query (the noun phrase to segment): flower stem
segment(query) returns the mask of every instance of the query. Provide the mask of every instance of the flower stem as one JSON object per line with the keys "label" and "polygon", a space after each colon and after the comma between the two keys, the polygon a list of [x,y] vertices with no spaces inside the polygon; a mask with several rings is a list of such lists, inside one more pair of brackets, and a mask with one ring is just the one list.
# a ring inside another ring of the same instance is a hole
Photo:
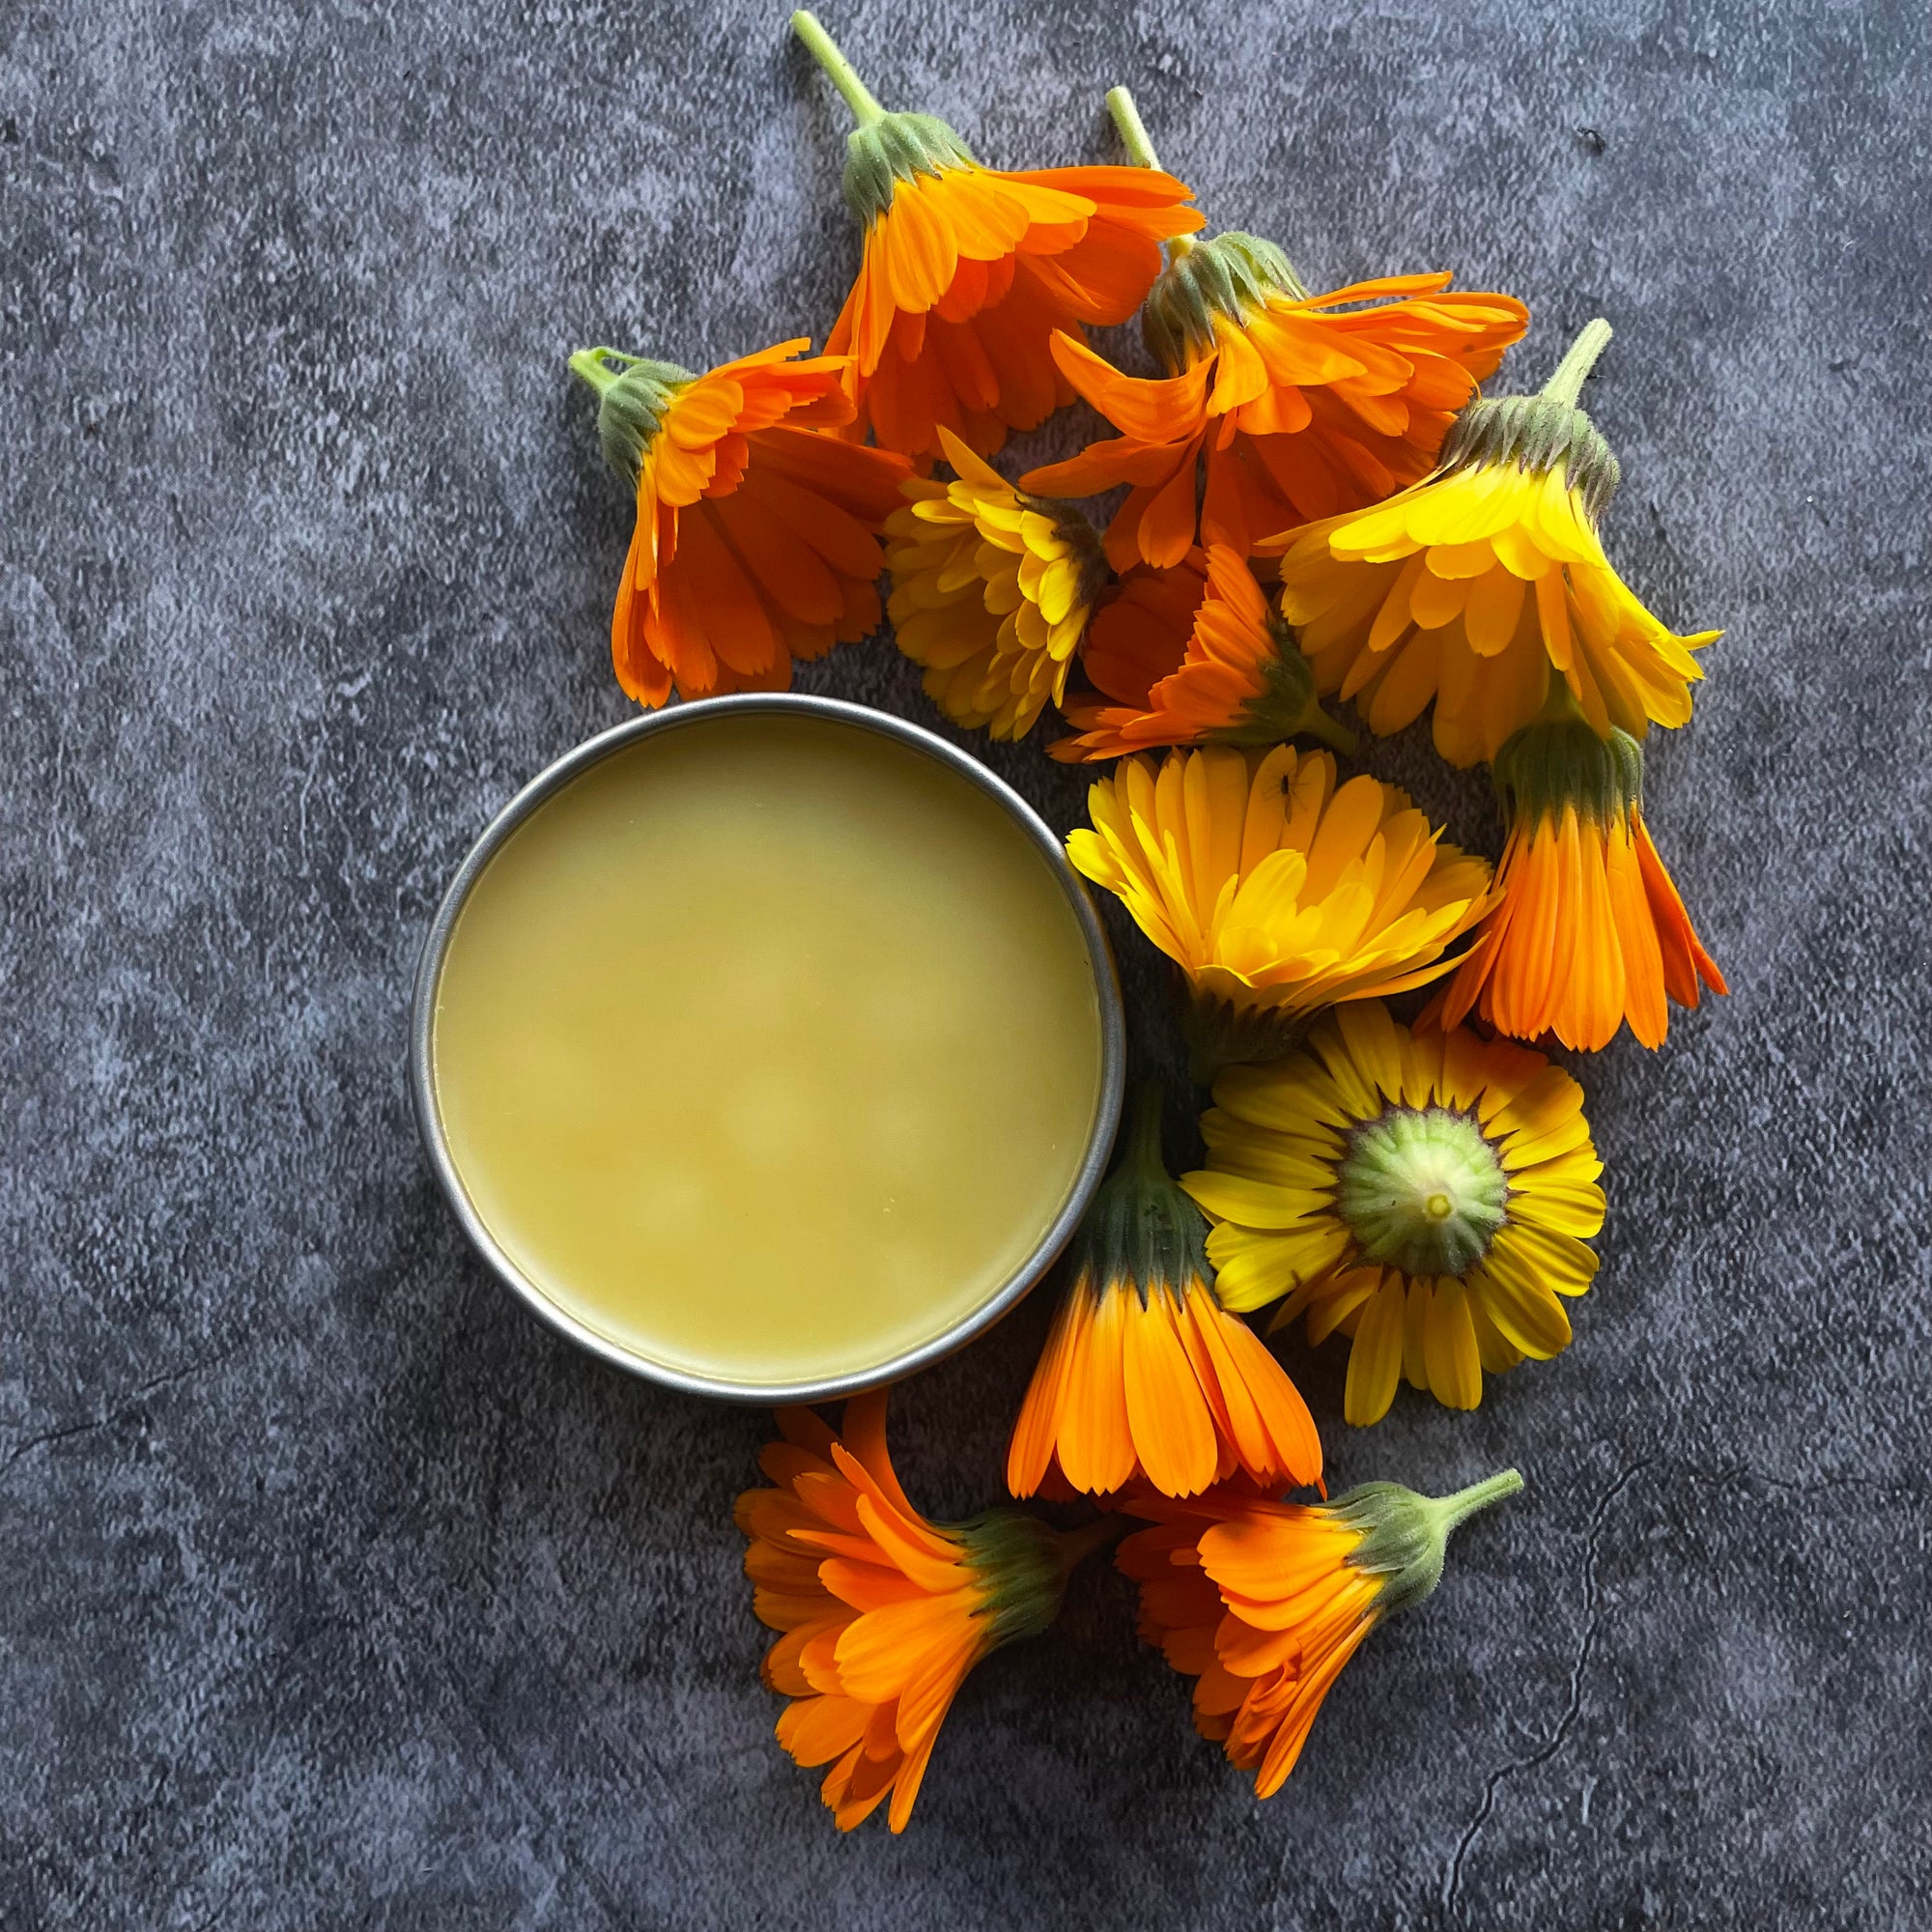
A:
{"label": "flower stem", "polygon": [[604,358],[619,354],[605,347],[578,350],[569,357],[568,366],[573,373],[582,380],[601,397],[618,379],[621,372],[611,367]]}
{"label": "flower stem", "polygon": [[1154,172],[1164,173],[1130,91],[1125,86],[1116,86],[1105,97],[1107,107],[1130,159],[1137,165]]}
{"label": "flower stem", "polygon": [[[1130,160],[1136,165],[1156,172],[1164,172],[1130,90],[1123,86],[1117,86],[1109,91],[1105,98],[1107,107]],[[1190,237],[1177,236],[1169,239],[1166,247],[1170,261],[1179,261],[1191,252],[1195,242]]]}
{"label": "flower stem", "polygon": [[1525,1487],[1520,1473],[1512,1466],[1444,1498],[1434,1499],[1444,1538],[1470,1516],[1495,1502],[1520,1492]]}
{"label": "flower stem", "polygon": [[791,15],[791,27],[842,95],[862,128],[884,119],[884,111],[823,26],[811,12],[800,9]]}
{"label": "flower stem", "polygon": [[1060,1534],[1059,1554],[1063,1576],[1070,1577],[1074,1570],[1090,1556],[1121,1537],[1130,1525],[1125,1518],[1109,1514],[1088,1526]]}
{"label": "flower stem", "polygon": [[1582,384],[1612,334],[1611,326],[1601,316],[1587,324],[1566,354],[1541,393],[1544,398],[1573,407],[1577,405]]}
{"label": "flower stem", "polygon": [[1162,1149],[1162,1122],[1165,1100],[1164,1089],[1158,1080],[1148,1080],[1138,1090],[1135,1096],[1125,1153],[1121,1165],[1122,1170],[1133,1169],[1149,1179],[1167,1179]]}

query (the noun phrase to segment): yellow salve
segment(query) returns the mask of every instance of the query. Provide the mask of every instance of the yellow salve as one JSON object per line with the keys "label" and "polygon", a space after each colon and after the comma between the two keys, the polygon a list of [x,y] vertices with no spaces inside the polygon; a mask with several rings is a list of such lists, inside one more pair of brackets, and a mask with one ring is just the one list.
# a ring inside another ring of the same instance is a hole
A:
{"label": "yellow salve", "polygon": [[946,1332],[985,1303],[1029,1256],[1072,1192],[1102,1097],[1102,1022],[1094,966],[1074,914],[1044,856],[992,798],[914,748],[836,719],[748,713],[659,731],[608,756],[541,805],[497,850],[466,899],[442,961],[434,1020],[434,1094],[451,1157],[479,1218],[519,1269],[559,1308],[636,1356],[710,1380],[780,1385],[862,1374]]}

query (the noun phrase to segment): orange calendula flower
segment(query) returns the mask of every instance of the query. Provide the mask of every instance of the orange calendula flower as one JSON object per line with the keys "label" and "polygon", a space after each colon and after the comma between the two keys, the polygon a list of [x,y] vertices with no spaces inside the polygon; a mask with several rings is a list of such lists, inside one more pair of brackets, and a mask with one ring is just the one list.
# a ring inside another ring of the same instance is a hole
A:
{"label": "orange calendula flower", "polygon": [[[1205,460],[1199,541],[1251,554],[1260,539],[1293,526],[1374,503],[1428,472],[1455,416],[1527,326],[1526,308],[1506,295],[1448,291],[1448,273],[1382,277],[1313,296],[1273,242],[1232,231],[1192,244],[1182,241],[1148,297],[1142,330],[1166,377],[1148,381],[1122,373],[1069,334],[1055,338],[1053,355],[1065,381],[1122,433],[1071,460],[1029,472],[1022,487],[1054,496],[1081,497],[1124,484],[1131,490],[1106,534],[1114,567],[1178,564],[1196,541],[1197,476]],[[1130,151],[1156,165],[1130,101],[1119,88],[1108,97]]]}
{"label": "orange calendula flower", "polygon": [[1315,1015],[1326,1007],[1418,986],[1451,970],[1450,946],[1476,924],[1491,904],[1488,862],[1449,846],[1401,790],[1363,774],[1338,786],[1334,756],[1282,746],[1264,754],[1222,747],[1168,753],[1157,769],[1146,756],[1130,757],[1089,791],[1092,830],[1078,829],[1067,839],[1068,855],[1081,873],[1118,895],[1143,932],[1179,967],[1189,991],[1182,1014],[1197,1078],[1205,1082],[1230,1061],[1275,1058],[1296,1047]]}
{"label": "orange calendula flower", "polygon": [[1327,519],[1260,545],[1282,555],[1280,608],[1312,662],[1318,692],[1355,700],[1374,731],[1392,734],[1412,723],[1433,700],[1435,749],[1459,767],[1490,759],[1543,709],[1555,672],[1600,737],[1617,728],[1641,738],[1650,723],[1680,726],[1691,715],[1690,684],[1703,675],[1692,654],[1718,638],[1718,631],[1679,637],[1649,612],[1608,564],[1597,526],[1618,480],[1617,461],[1575,399],[1610,331],[1600,319],[1585,329],[1541,395],[1474,402],[1458,420],[1434,476],[1373,509]]}
{"label": "orange calendula flower", "polygon": [[1240,554],[1218,544],[1165,571],[1143,566],[1130,573],[1094,620],[1084,666],[1089,678],[1113,704],[1076,698],[1062,708],[1078,734],[1049,748],[1063,761],[1103,759],[1160,746],[1195,744],[1271,745],[1301,733],[1316,736],[1344,752],[1354,750],[1354,738],[1325,715],[1315,700],[1312,674],[1288,627],[1275,614]]}
{"label": "orange calendula flower", "polygon": [[1387,1482],[1363,1485],[1330,1502],[1305,1505],[1271,1501],[1236,1491],[1219,1491],[1190,1503],[1140,1497],[1127,1506],[1152,1524],[1125,1539],[1117,1552],[1118,1566],[1140,1585],[1140,1632],[1179,1672],[1196,1678],[1193,1712],[1201,1735],[1223,1744],[1231,1765],[1254,1776],[1257,1798],[1272,1797],[1295,1766],[1323,1699],[1348,1661],[1380,1621],[1428,1598],[1440,1580],[1449,1535],[1472,1514],[1522,1489],[1520,1474],[1510,1468],[1443,1499],[1431,1499]]}
{"label": "orange calendula flower", "polygon": [[599,394],[599,435],[609,466],[636,491],[637,522],[612,617],[612,651],[617,677],[626,694],[646,707],[662,705],[675,690],[684,696],[788,687],[793,659],[813,660],[837,642],[863,639],[882,619],[876,582],[884,562],[877,533],[896,502],[906,460],[820,433],[852,417],[852,403],[842,387],[846,357],[794,357],[810,344],[800,338],[702,374],[600,348],[576,353],[570,367]]}
{"label": "orange calendula flower", "polygon": [[1271,1331],[1305,1314],[1311,1344],[1339,1332],[1352,1338],[1343,1409],[1350,1424],[1372,1425],[1388,1411],[1401,1378],[1455,1409],[1480,1404],[1484,1376],[1559,1353],[1573,1333],[1563,1303],[1590,1287],[1598,1260],[1586,1243],[1600,1232],[1605,1212],[1601,1172],[1576,1079],[1526,1048],[1463,1032],[1409,1032],[1374,1001],[1339,1008],[1313,1030],[1304,1052],[1273,1065],[1229,1067],[1214,1084],[1215,1106],[1201,1120],[1208,1164],[1181,1183],[1216,1224],[1207,1245],[1224,1304],[1245,1313],[1281,1299]]}
{"label": "orange calendula flower", "polygon": [[1529,1040],[1552,1036],[1571,1048],[1596,1050],[1606,1046],[1625,1023],[1644,1046],[1658,1048],[1667,1035],[1666,998],[1694,1009],[1704,988],[1725,994],[1726,981],[1700,941],[1642,818],[1642,748],[1622,730],[1601,739],[1572,709],[1560,686],[1548,715],[1509,740],[1496,756],[1493,773],[1510,829],[1497,880],[1498,900],[1476,943],[1431,1010],[1453,1027],[1472,1009],[1497,1031]]}
{"label": "orange calendula flower", "polygon": [[1202,225],[1184,184],[1165,174],[1118,165],[1009,172],[982,168],[948,124],[927,115],[884,112],[812,14],[797,13],[792,24],[857,115],[843,179],[846,200],[866,231],[862,267],[827,346],[853,355],[858,436],[869,425],[881,444],[928,460],[942,453],[937,432],[943,425],[982,456],[996,451],[1010,429],[1033,428],[1072,395],[1049,350],[1057,330],[1081,341],[1083,326],[1123,323],[1138,307],[1161,267],[1160,242]]}
{"label": "orange calendula flower", "polygon": [[963,1523],[935,1526],[912,1508],[892,1467],[885,1442],[885,1393],[880,1390],[848,1403],[838,1436],[809,1408],[779,1412],[783,1440],[766,1447],[759,1465],[776,1487],[748,1491],[737,1499],[736,1521],[751,1541],[746,1559],[758,1619],[782,1634],[763,1661],[765,1683],[792,1699],[776,1727],[780,1742],[801,1766],[830,1765],[821,1793],[840,1831],[854,1829],[890,1796],[890,1829],[904,1830],[949,1705],[971,1667],[1001,1644],[1042,1632],[1056,1617],[1071,1569],[1108,1533],[1105,1525],[1063,1535],[1017,1509],[998,1508]]}
{"label": "orange calendula flower", "polygon": [[1105,1495],[1140,1480],[1168,1495],[1193,1495],[1237,1471],[1274,1489],[1319,1482],[1322,1454],[1309,1410],[1284,1370],[1245,1323],[1223,1308],[1210,1285],[1202,1214],[1167,1175],[1160,1152],[1161,1092],[1156,1084],[1141,1094],[1127,1151],[1088,1209],[1071,1253],[1071,1281],[1024,1400],[1009,1452],[1008,1484],[1013,1495],[1033,1495],[1056,1474],[1075,1491]]}
{"label": "orange calendula flower", "polygon": [[899,650],[925,668],[924,690],[949,717],[964,726],[987,726],[996,741],[1023,738],[1048,701],[1059,702],[1106,570],[1096,534],[1077,510],[1023,496],[942,426],[941,445],[957,477],[950,484],[909,477],[901,488],[910,500],[887,520],[886,562],[894,583],[888,609]]}

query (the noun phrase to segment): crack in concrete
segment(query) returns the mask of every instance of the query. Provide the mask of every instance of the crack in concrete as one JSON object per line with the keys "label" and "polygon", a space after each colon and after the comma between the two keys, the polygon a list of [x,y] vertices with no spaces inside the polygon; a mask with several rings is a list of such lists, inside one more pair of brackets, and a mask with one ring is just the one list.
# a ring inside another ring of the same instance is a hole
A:
{"label": "crack in concrete", "polygon": [[1582,1630],[1570,1674],[1567,1705],[1546,1741],[1526,1756],[1508,1761],[1488,1775],[1478,1811],[1463,1833],[1445,1879],[1442,1900],[1445,1918],[1452,1918],[1466,1860],[1492,1812],[1499,1789],[1512,1776],[1548,1762],[1563,1747],[1580,1711],[1582,1680],[1599,1624],[1597,1568],[1601,1539],[1611,1506],[1638,1476],[1664,1459],[1657,1455],[1635,1462],[1621,1472],[1598,1501],[1592,1513],[1586,1541]]}
{"label": "crack in concrete", "polygon": [[230,1361],[249,1345],[243,1341],[136,1386],[98,1415],[58,1426],[19,1440],[0,1463],[0,1481],[4,1481],[15,1464],[36,1450],[107,1429],[127,1419],[148,1397],[159,1391],[193,1378]]}

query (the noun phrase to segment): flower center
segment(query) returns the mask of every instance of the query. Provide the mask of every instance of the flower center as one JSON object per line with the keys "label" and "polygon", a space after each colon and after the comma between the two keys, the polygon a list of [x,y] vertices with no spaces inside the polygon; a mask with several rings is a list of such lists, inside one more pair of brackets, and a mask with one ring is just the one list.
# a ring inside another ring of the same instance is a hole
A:
{"label": "flower center", "polygon": [[1507,1215],[1508,1183],[1493,1148],[1472,1116],[1444,1109],[1392,1108],[1355,1130],[1337,1171],[1336,1208],[1370,1260],[1418,1276],[1462,1274],[1482,1258]]}

